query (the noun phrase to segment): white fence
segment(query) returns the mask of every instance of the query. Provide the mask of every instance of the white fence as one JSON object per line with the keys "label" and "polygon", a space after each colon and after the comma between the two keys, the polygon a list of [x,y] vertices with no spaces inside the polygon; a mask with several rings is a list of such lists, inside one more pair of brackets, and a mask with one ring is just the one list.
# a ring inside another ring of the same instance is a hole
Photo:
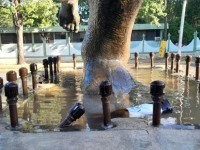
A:
{"label": "white fence", "polygon": [[[55,40],[54,43],[50,43],[42,44],[44,43],[37,44],[31,45],[33,44],[24,44],[24,50],[26,59],[27,58],[41,57],[52,56],[60,55],[61,56],[70,56],[74,53],[77,55],[81,55],[81,47],[82,43],[66,43],[66,40]],[[142,53],[140,54],[144,53],[155,52],[153,53],[159,52],[160,46],[160,41],[148,41],[142,40],[144,41],[132,41],[131,44],[130,49],[130,53],[136,53],[134,52]],[[17,45],[15,44],[2,44],[1,46],[0,55],[0,59],[7,58],[17,58]],[[194,40],[190,41],[192,42],[186,46],[181,47],[181,52],[193,52],[200,51],[200,42],[199,38],[196,39],[196,43],[195,45]],[[173,44],[171,40],[167,41],[167,46],[166,51],[169,52],[178,52],[178,46],[174,44]],[[196,46],[195,50],[194,51],[194,46]]]}

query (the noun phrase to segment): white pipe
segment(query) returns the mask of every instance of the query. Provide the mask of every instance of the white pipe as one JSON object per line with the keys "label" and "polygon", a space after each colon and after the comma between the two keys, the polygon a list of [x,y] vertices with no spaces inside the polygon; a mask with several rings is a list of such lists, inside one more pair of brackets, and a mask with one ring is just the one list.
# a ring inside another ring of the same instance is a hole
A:
{"label": "white pipe", "polygon": [[182,11],[181,20],[180,28],[179,33],[178,49],[178,54],[182,55],[181,54],[181,49],[182,45],[183,33],[184,26],[185,16],[185,12],[186,8],[187,0],[184,0],[183,3]]}

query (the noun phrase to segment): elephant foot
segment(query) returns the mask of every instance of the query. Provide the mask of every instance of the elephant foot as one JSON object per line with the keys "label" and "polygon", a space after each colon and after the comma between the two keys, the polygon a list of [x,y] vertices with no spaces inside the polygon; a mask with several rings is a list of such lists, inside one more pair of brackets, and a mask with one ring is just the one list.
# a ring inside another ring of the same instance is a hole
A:
{"label": "elephant foot", "polygon": [[90,60],[85,63],[85,75],[83,83],[83,88],[84,94],[93,95],[98,95],[99,93],[99,86],[102,81],[108,80],[111,82],[112,86],[113,92],[115,96],[120,95],[123,93],[128,93],[135,87],[135,83],[134,83],[132,78],[125,66],[123,65],[121,61],[117,60]]}

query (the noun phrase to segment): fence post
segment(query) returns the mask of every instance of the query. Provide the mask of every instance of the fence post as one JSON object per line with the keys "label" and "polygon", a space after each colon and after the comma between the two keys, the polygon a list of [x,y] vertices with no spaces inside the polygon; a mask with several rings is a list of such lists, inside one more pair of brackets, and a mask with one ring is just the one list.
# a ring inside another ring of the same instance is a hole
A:
{"label": "fence post", "polygon": [[194,33],[194,39],[193,52],[196,52],[197,42],[197,36],[198,32],[196,30]]}
{"label": "fence post", "polygon": [[35,52],[35,45],[34,34],[35,33],[31,32],[32,45],[32,51]]}
{"label": "fence post", "polygon": [[144,53],[144,46],[145,34],[141,35],[143,36],[142,47],[142,53]]}
{"label": "fence post", "polygon": [[169,52],[170,50],[170,39],[171,41],[170,36],[171,36],[169,32],[168,34],[168,48],[166,52]]}

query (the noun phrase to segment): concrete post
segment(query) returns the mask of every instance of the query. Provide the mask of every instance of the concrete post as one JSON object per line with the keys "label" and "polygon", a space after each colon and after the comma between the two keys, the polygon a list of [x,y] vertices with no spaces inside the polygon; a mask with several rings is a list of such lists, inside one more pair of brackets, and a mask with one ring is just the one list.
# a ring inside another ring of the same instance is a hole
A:
{"label": "concrete post", "polygon": [[193,52],[196,52],[197,44],[197,36],[198,32],[196,30],[194,33],[194,39]]}

